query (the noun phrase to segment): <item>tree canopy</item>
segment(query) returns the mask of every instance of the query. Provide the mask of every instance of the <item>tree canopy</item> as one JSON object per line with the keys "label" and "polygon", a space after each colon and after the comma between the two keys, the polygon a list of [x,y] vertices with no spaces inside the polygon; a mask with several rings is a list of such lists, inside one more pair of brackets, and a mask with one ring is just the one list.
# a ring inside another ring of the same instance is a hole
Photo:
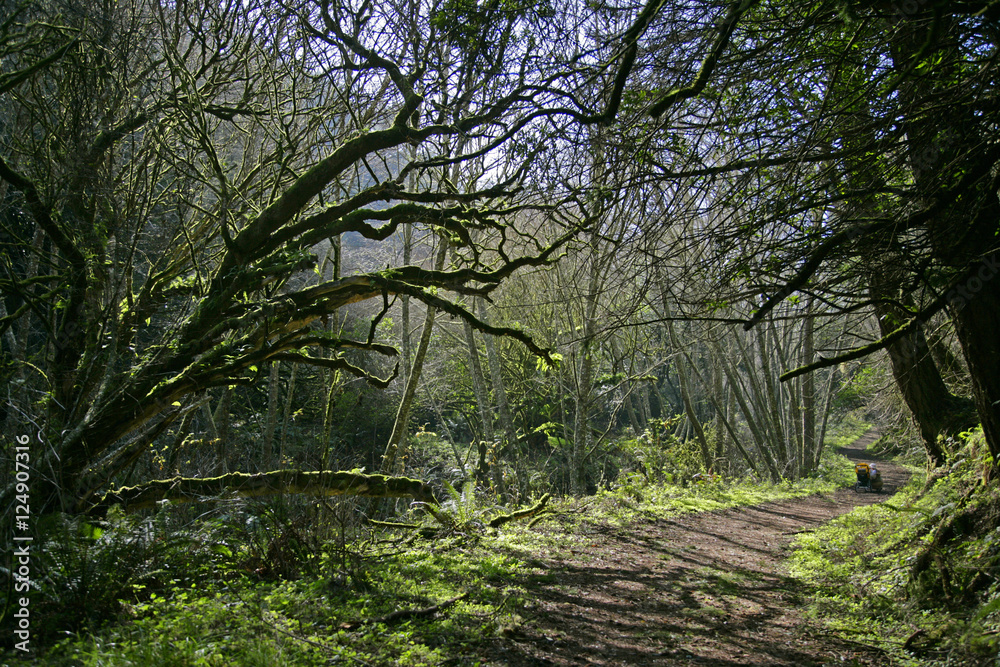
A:
{"label": "tree canopy", "polygon": [[[3,234],[2,369],[8,388],[5,431],[31,423],[47,442],[39,467],[48,508],[82,509],[94,493],[133,480],[128,472],[158,440],[180,438],[219,388],[279,386],[282,363],[328,374],[323,420],[329,423],[337,378],[352,376],[384,388],[424,364],[409,357],[409,314],[393,335],[398,304],[417,303],[462,322],[477,402],[497,401],[506,446],[520,446],[543,433],[550,443],[568,442],[569,488],[586,489],[585,465],[607,434],[627,421],[635,433],[680,411],[706,470],[733,451],[746,468],[776,478],[814,468],[833,396],[848,376],[839,366],[886,349],[893,376],[933,460],[948,457],[937,438],[981,421],[993,459],[1000,456],[1000,306],[996,108],[998,11],[991,2],[819,2],[651,0],[647,3],[399,2],[135,0],[102,3],[44,0],[0,9],[0,200]],[[487,349],[480,365],[476,332],[516,341],[522,351]],[[491,414],[463,420],[492,434]],[[427,316],[425,347],[444,325]],[[412,254],[414,230],[431,245]],[[516,362],[525,348],[542,363]],[[518,392],[517,425],[507,392]]]}

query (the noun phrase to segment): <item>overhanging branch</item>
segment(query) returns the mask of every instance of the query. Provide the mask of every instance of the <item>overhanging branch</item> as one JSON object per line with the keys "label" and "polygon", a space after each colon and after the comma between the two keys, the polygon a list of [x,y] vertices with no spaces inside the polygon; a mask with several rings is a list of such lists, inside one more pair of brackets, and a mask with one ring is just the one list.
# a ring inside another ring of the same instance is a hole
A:
{"label": "overhanging branch", "polygon": [[552,351],[541,347],[526,333],[520,330],[506,327],[497,327],[486,324],[467,309],[453,302],[413,286],[396,281],[385,281],[387,288],[396,293],[408,295],[453,316],[458,317],[468,322],[476,329],[484,333],[512,338],[521,342],[534,354],[543,358],[552,365],[557,365],[556,359],[552,357]]}
{"label": "overhanging branch", "polygon": [[713,72],[722,53],[726,48],[739,21],[746,12],[755,4],[755,0],[742,0],[732,3],[726,16],[719,27],[720,31],[708,55],[703,62],[694,82],[689,86],[672,90],[649,109],[650,116],[657,117],[661,116],[673,105],[679,101],[697,96],[704,90]]}
{"label": "overhanging branch", "polygon": [[237,472],[211,478],[190,478],[178,477],[150,482],[132,487],[122,487],[105,495],[96,503],[85,509],[85,514],[103,517],[112,506],[119,504],[127,511],[153,508],[162,501],[181,503],[205,501],[228,494],[246,498],[291,494],[305,494],[319,496],[354,495],[379,498],[396,497],[408,497],[424,502],[433,503],[437,502],[430,486],[423,481],[402,477],[391,477],[378,474],[368,475],[354,472],[280,470],[265,473],[249,474]]}
{"label": "overhanging branch", "polygon": [[970,277],[973,271],[979,268],[979,264],[973,264],[951,281],[947,288],[927,306],[917,313],[913,317],[893,331],[872,343],[849,350],[831,357],[821,357],[816,361],[786,372],[778,377],[783,382],[819,369],[838,365],[850,361],[861,358],[887,347],[896,341],[912,333],[918,325],[925,323],[935,314],[946,307],[955,297],[955,288]]}
{"label": "overhanging branch", "polygon": [[846,362],[864,357],[888,346],[913,331],[920,320],[915,317],[885,336],[871,343],[832,357],[826,357],[820,356],[819,360],[786,372],[778,377],[780,381],[784,382],[816,370],[841,364]]}
{"label": "overhanging branch", "polygon": [[[776,306],[787,297],[804,286],[826,258],[835,248],[853,239],[863,235],[889,228],[898,233],[923,225],[930,219],[973,188],[980,179],[987,177],[1000,156],[1000,145],[991,148],[983,161],[984,167],[968,171],[954,187],[944,192],[927,206],[897,222],[892,220],[880,221],[845,230],[833,235],[820,244],[812,253],[797,273],[786,284],[783,288],[765,302],[743,326],[747,331],[761,321]],[[995,192],[998,179],[991,179],[988,187]],[[943,307],[943,302],[937,309]]]}
{"label": "overhanging branch", "polygon": [[387,378],[380,378],[350,363],[341,357],[328,358],[316,357],[299,353],[281,353],[270,358],[274,360],[309,365],[317,367],[338,370],[343,370],[355,376],[365,380],[370,384],[381,389],[386,389],[398,375],[399,367],[397,363],[392,374]]}

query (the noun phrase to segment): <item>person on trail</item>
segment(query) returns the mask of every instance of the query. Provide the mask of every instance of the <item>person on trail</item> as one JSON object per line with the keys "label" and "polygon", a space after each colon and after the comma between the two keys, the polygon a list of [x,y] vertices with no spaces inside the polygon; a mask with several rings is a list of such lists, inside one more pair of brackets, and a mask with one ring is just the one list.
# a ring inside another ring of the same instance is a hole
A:
{"label": "person on trail", "polygon": [[883,483],[882,481],[881,474],[873,463],[870,468],[871,482],[871,487],[873,491],[880,492],[883,487]]}

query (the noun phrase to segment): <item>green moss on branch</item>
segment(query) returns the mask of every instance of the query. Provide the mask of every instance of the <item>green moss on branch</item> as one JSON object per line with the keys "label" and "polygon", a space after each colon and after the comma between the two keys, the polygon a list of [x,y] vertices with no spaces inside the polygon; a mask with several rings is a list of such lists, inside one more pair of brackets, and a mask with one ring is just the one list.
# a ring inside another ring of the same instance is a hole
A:
{"label": "green moss on branch", "polygon": [[538,503],[531,507],[523,510],[519,510],[512,513],[495,517],[489,523],[490,527],[496,528],[512,521],[530,518],[538,514],[544,510],[550,498],[550,494],[546,494],[541,497]]}
{"label": "green moss on branch", "polygon": [[150,482],[131,487],[122,487],[103,496],[98,502],[86,509],[86,514],[103,516],[112,505],[120,504],[127,511],[150,508],[162,501],[181,502],[198,502],[226,495],[235,495],[241,497],[260,497],[287,494],[306,494],[318,496],[354,495],[379,498],[394,497],[408,497],[428,503],[437,503],[430,486],[419,480],[402,477],[391,477],[378,474],[368,475],[354,472],[280,470],[264,473],[250,474],[237,472],[211,478],[190,478],[178,477]]}

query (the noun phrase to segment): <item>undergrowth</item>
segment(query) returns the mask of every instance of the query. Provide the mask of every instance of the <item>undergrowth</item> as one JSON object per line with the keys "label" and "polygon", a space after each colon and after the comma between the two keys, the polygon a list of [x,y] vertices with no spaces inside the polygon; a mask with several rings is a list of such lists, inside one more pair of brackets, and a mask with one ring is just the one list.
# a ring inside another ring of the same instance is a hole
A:
{"label": "undergrowth", "polygon": [[813,494],[850,485],[852,467],[846,459],[828,453],[814,476],[796,483],[764,484],[723,480],[709,476],[676,484],[623,476],[614,488],[590,497],[555,499],[524,519],[491,529],[490,522],[504,511],[492,496],[470,482],[446,489],[445,502],[433,508],[416,504],[394,525],[372,526],[361,522],[363,502],[295,499],[193,506],[168,506],[140,517],[115,514],[99,526],[63,516],[52,523],[47,541],[55,546],[40,566],[36,633],[30,662],[13,653],[0,654],[0,663],[90,667],[361,664],[410,666],[495,664],[499,641],[520,625],[531,604],[526,586],[545,573],[535,561],[583,538],[585,523],[593,528]]}
{"label": "undergrowth", "polygon": [[928,476],[917,469],[907,486],[883,503],[860,508],[798,538],[791,562],[792,573],[812,585],[816,591],[811,612],[845,637],[883,648],[895,665],[1000,665],[1000,508],[995,481],[983,479],[990,460],[980,431],[964,435],[964,445],[948,466]]}
{"label": "undergrowth", "polygon": [[[300,554],[302,568],[278,577],[247,569],[248,552],[229,551],[213,580],[196,582],[185,576],[172,578],[154,592],[144,585],[142,596],[130,591],[108,608],[115,620],[64,632],[62,641],[41,651],[34,645],[34,664],[81,667],[221,666],[350,664],[441,665],[457,654],[464,656],[460,664],[474,664],[489,653],[480,651],[518,621],[517,611],[525,606],[524,590],[515,583],[524,566],[510,556],[487,549],[478,536],[455,530],[430,542],[395,534],[373,535],[342,545],[334,539],[312,554]],[[183,574],[185,561],[179,557],[164,567]],[[423,611],[443,603],[447,606],[437,615]],[[416,612],[411,618],[392,616],[402,610]]]}

